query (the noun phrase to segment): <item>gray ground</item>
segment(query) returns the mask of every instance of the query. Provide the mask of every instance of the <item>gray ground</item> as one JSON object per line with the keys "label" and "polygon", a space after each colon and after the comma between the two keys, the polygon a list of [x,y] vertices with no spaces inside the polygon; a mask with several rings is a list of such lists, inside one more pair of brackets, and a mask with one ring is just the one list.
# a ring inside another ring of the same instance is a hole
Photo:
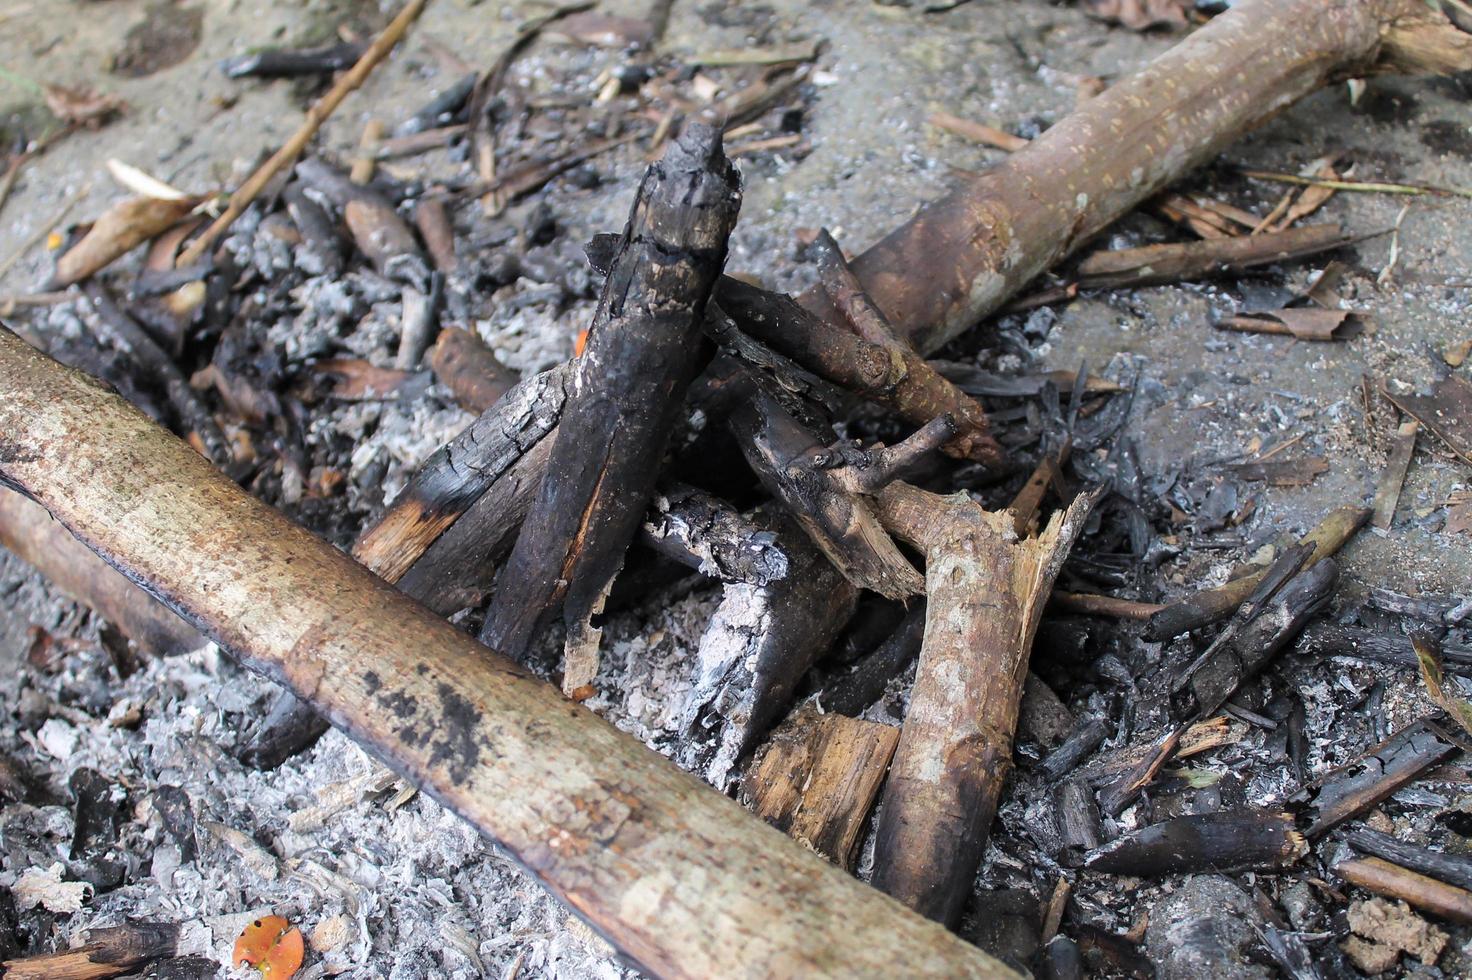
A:
{"label": "gray ground", "polygon": [[[422,798],[388,810],[394,787],[346,740],[331,734],[307,757],[266,775],[242,769],[211,741],[231,738],[226,719],[257,695],[254,682],[225,667],[226,686],[209,681],[207,659],[148,667],[124,691],[158,709],[134,732],[72,709],[58,713],[61,741],[6,738],[6,746],[62,785],[68,771],[83,764],[122,778],[186,787],[210,821],[251,834],[259,868],[230,850],[229,834],[202,831],[202,860],[186,868],[155,817],[139,812],[153,866],[56,926],[59,937],[124,914],[176,920],[273,906],[322,940],[307,969],[362,977],[618,975],[608,950],[453,819]],[[1303,436],[1301,449],[1328,456],[1331,469],[1307,488],[1250,488],[1257,504],[1240,538],[1258,540],[1272,527],[1303,529],[1332,507],[1372,496],[1386,445],[1361,417],[1359,383],[1366,373],[1424,388],[1448,345],[1467,339],[1472,243],[1465,199],[1340,194],[1320,213],[1362,233],[1398,226],[1399,260],[1385,276],[1392,240],[1378,237],[1350,249],[1347,295],[1371,317],[1374,333],[1344,344],[1316,344],[1212,330],[1213,318],[1303,279],[1310,265],[1260,279],[1262,293],[1196,285],[1092,296],[1062,307],[1040,347],[987,346],[980,359],[998,370],[1076,368],[1081,363],[1141,386],[1129,425],[1146,471],[1247,453],[1250,444]],[[806,279],[794,232],[827,224],[851,251],[864,247],[945,186],[954,168],[982,169],[998,154],[928,128],[924,117],[941,109],[1031,135],[1069,112],[1081,77],[1118,78],[1173,42],[1169,35],[1137,35],[1090,20],[1069,6],[998,0],[935,14],[862,2],[676,5],[664,47],[673,54],[824,38],[803,130],[812,151],[800,160],[772,153],[741,159],[747,192],[730,264],[786,289]],[[72,220],[94,216],[122,195],[102,165],[115,156],[190,190],[231,185],[300,122],[303,99],[290,82],[229,81],[215,68],[220,59],[260,45],[322,40],[344,18],[370,29],[384,22],[374,3],[225,0],[200,4],[0,0],[0,116],[37,117],[35,94],[15,78],[101,88],[126,98],[130,112],[99,131],[74,134],[27,168],[0,216],[0,262],[70,200]],[[1472,186],[1472,91],[1463,80],[1373,79],[1356,106],[1345,86],[1321,92],[1227,152],[1227,163],[1291,171],[1330,151],[1344,151],[1358,178]],[[1447,495],[1472,483],[1468,469],[1422,438],[1391,530],[1363,532],[1345,553],[1345,599],[1373,584],[1407,592],[1466,593],[1472,573],[1468,544],[1440,533]],[[348,156],[368,118],[399,121],[453,76],[435,55],[441,46],[473,65],[487,65],[535,5],[435,0],[407,43],[325,126],[322,145]],[[682,657],[702,630],[710,596],[701,594],[615,624],[604,672],[630,672],[593,703],[618,724],[667,750],[675,702],[689,678]],[[12,559],[0,555],[0,687],[15,718],[45,718],[44,683],[17,682],[29,625],[95,637],[97,626]],[[603,185],[588,191],[554,181],[545,195],[562,227],[562,257],[571,269],[587,234],[619,228],[644,160],[633,150],[596,161]],[[582,299],[557,316],[493,311],[477,326],[514,368],[539,369],[565,357],[592,304]],[[451,410],[428,417],[386,408],[384,417],[340,420],[377,440],[369,452],[387,455],[389,488],[469,417]],[[71,822],[64,807],[13,807],[0,817],[1,883],[59,859]],[[624,55],[545,42],[517,66],[512,79],[538,93],[593,78]],[[155,45],[184,59],[139,78],[115,73],[128,31],[146,19],[175,27],[187,9],[202,12],[197,48],[174,38]],[[1190,550],[1160,570],[1167,589],[1219,577],[1241,550]],[[1263,213],[1281,188],[1231,177],[1222,166],[1191,186]],[[1386,709],[1398,722],[1423,710],[1408,673],[1360,674],[1344,682],[1365,688],[1386,679]],[[1332,738],[1333,715],[1311,719],[1317,767],[1353,756],[1367,741]],[[50,261],[35,247],[0,279],[0,297],[36,290]],[[431,177],[461,172],[442,152],[399,162],[403,171]],[[342,783],[343,811],[316,826],[299,816]],[[1159,223],[1135,218],[1120,231],[1127,243],[1168,235]],[[642,3],[606,2],[601,9],[639,16]],[[1464,792],[1444,789],[1444,806],[1466,806]],[[234,933],[216,933],[216,953],[225,958]],[[44,309],[21,319],[46,324]]]}

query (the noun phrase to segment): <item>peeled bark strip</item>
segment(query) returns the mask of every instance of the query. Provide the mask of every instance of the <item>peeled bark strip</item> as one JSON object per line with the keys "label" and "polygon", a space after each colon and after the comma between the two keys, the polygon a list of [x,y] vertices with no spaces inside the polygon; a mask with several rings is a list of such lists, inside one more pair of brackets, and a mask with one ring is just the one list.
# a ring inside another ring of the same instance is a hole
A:
{"label": "peeled bark strip", "polygon": [[0,488],[0,545],[40,571],[63,593],[98,613],[139,646],[159,656],[172,656],[201,648],[207,641],[192,627],[90,551],[48,513],[45,508],[12,491]]}
{"label": "peeled bark strip", "polygon": [[1012,755],[1012,744],[1033,636],[1054,579],[1099,495],[1082,495],[1035,538],[1016,539],[1010,512],[985,512],[964,494],[941,497],[898,483],[887,488],[878,498],[884,522],[926,553],[927,618],[925,636],[909,709],[886,787],[878,829],[873,884],[929,917],[954,924],[972,887]]}
{"label": "peeled bark strip", "polygon": [[660,977],[704,977],[726,972],[734,962],[756,975],[1012,976],[1006,968],[936,925],[924,922],[752,818],[737,806],[394,590],[352,560],[244,493],[191,450],[93,381],[52,362],[6,331],[0,336],[0,476],[33,495],[83,540],[252,668],[284,682],[400,774],[487,834],[634,961]]}
{"label": "peeled bark strip", "polygon": [[[1254,591],[1268,573],[1268,568],[1258,572],[1234,579],[1219,587],[1202,591],[1168,606],[1151,616],[1145,635],[1148,640],[1162,641],[1231,616]],[[1371,516],[1370,509],[1354,505],[1347,505],[1330,512],[1323,521],[1300,540],[1299,544],[1312,544],[1315,548],[1305,563],[1305,569],[1337,552]]]}
{"label": "peeled bark strip", "polygon": [[564,409],[569,365],[561,365],[521,382],[456,438],[434,453],[418,470],[408,486],[374,525],[365,531],[353,549],[353,556],[388,582],[397,582],[431,545],[555,427]]}
{"label": "peeled bark strip", "polygon": [[597,652],[598,632],[589,622],[598,612],[649,501],[665,446],[697,364],[706,303],[724,264],[727,238],[735,224],[740,201],[738,174],[722,154],[719,130],[692,124],[644,177],[590,331],[588,347],[576,363],[572,387],[541,488],[498,584],[481,638],[513,658],[524,658],[533,639],[559,608],[569,629],[567,645],[570,658],[586,672],[588,651]]}
{"label": "peeled bark strip", "polygon": [[790,837],[852,872],[861,830],[873,804],[899,736],[897,727],[803,708],[776,730],[758,753],[743,779],[743,792],[754,812]]}
{"label": "peeled bark strip", "polygon": [[1346,833],[1346,840],[1355,849],[1367,855],[1383,859],[1464,889],[1472,889],[1472,856],[1443,852],[1413,845],[1367,827],[1358,827]]}
{"label": "peeled bark strip", "polygon": [[[1443,73],[1472,69],[1472,40],[1420,0],[1254,0],[1231,7],[1129,78],[1118,81],[1005,160],[925,208],[854,261],[854,270],[892,325],[924,353],[930,353],[1000,307],[1025,284],[1113,222],[1206,161],[1243,134],[1326,84],[1375,69]],[[810,308],[823,309],[824,299],[816,289],[803,299]]]}
{"label": "peeled bark strip", "polygon": [[1290,814],[1251,810],[1228,810],[1190,815],[1152,825],[1105,844],[1087,857],[1083,866],[1090,871],[1144,877],[1259,868],[1275,868],[1289,866],[1307,853],[1308,847]]}

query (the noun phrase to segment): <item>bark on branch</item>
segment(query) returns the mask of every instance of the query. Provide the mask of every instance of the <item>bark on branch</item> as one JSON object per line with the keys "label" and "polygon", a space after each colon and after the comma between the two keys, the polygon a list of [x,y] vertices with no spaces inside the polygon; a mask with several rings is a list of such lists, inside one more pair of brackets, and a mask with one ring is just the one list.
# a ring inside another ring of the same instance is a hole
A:
{"label": "bark on branch", "polygon": [[[1421,0],[1252,0],[1232,7],[1132,76],[1119,81],[999,164],[929,205],[856,259],[852,268],[893,327],[927,355],[996,310],[1030,280],[1127,213],[1221,151],[1234,140],[1330,82],[1375,70],[1445,73],[1472,69],[1472,39]],[[826,318],[834,315],[829,302],[816,288],[803,296],[803,304]]]}
{"label": "bark on branch", "polygon": [[1013,739],[1033,636],[1056,575],[1099,495],[1082,495],[1035,538],[1016,539],[1011,512],[986,512],[964,494],[941,497],[897,482],[879,494],[879,513],[887,527],[926,553],[927,624],[910,704],[885,790],[878,826],[873,883],[921,913],[947,923],[955,923],[970,892],[1011,760]]}

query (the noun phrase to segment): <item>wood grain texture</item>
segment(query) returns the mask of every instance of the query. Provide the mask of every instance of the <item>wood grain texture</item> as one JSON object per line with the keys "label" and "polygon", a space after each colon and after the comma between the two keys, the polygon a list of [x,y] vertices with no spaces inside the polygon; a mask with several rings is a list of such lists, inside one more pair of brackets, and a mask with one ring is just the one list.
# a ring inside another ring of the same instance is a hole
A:
{"label": "wood grain texture", "polygon": [[991,958],[844,874],[510,662],[480,646],[337,550],[240,490],[195,453],[99,384],[50,360],[7,331],[0,331],[0,475],[34,496],[83,541],[252,669],[285,683],[395,770],[495,840],[556,895],[650,974],[670,977],[883,975],[1001,977],[1014,975]]}
{"label": "wood grain texture", "polygon": [[743,791],[755,813],[797,841],[849,870],[853,869],[861,831],[881,785],[900,733],[897,727],[802,707],[783,723],[757,753],[743,780]]}

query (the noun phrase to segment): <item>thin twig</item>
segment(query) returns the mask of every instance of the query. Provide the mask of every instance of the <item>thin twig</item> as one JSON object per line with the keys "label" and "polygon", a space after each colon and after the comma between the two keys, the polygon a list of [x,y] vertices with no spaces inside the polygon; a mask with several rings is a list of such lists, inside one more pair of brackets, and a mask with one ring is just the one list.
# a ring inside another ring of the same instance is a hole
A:
{"label": "thin twig", "polygon": [[424,9],[428,0],[409,0],[409,2],[359,59],[308,112],[304,122],[286,143],[251,175],[232,196],[226,209],[178,258],[176,266],[182,268],[198,263],[212,244],[249,206],[278,172],[290,167],[323,124],[350,93],[358,88],[372,71],[389,53]]}
{"label": "thin twig", "polygon": [[1304,186],[1311,186],[1343,191],[1413,195],[1449,195],[1472,198],[1472,190],[1438,185],[1383,182],[1351,181],[1308,177],[1271,171],[1243,170],[1242,175],[1250,178]]}

